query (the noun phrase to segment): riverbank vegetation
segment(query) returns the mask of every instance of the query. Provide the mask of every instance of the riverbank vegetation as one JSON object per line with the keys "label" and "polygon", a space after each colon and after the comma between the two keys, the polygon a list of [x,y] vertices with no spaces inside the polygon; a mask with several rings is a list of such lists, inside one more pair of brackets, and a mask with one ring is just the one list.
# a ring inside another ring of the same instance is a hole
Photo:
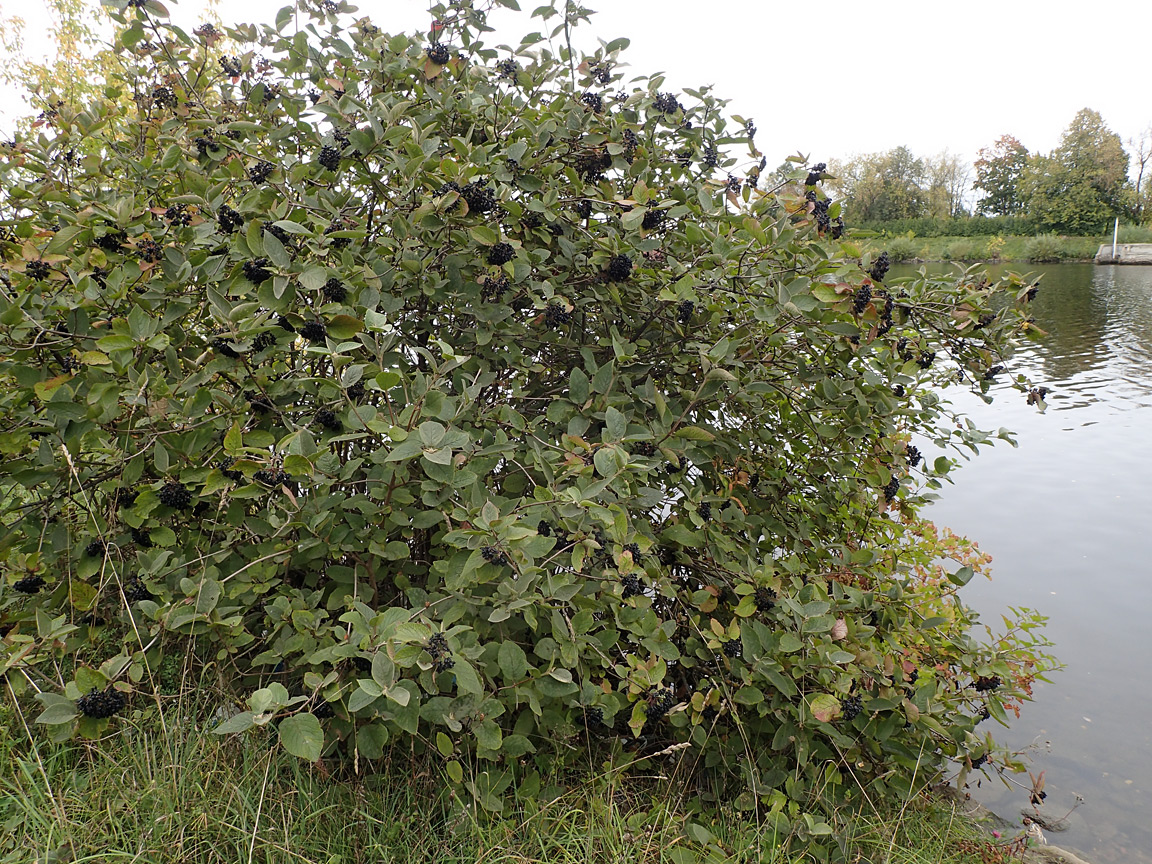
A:
{"label": "riverbank vegetation", "polygon": [[[852,244],[823,166],[796,161],[770,184],[751,118],[725,119],[726,104],[709,90],[675,92],[620,65],[625,38],[575,57],[567,36],[588,14],[569,2],[538,7],[532,32],[513,48],[487,45],[487,12],[466,1],[435,5],[431,35],[392,34],[329,3],[282,9],[272,25],[180,31],[155,3],[113,1],[116,46],[99,60],[100,82],[44,95],[45,113],[0,152],[0,399],[5,487],[0,659],[7,703],[27,743],[14,785],[44,797],[10,815],[28,843],[97,831],[94,803],[126,832],[116,846],[167,849],[198,831],[194,854],[254,852],[264,819],[274,819],[278,855],[301,843],[343,842],[341,824],[388,831],[399,846],[501,856],[523,824],[549,825],[538,844],[597,831],[595,857],[675,849],[760,843],[823,861],[847,858],[856,814],[903,813],[933,781],[1023,767],[987,730],[1011,722],[1053,663],[1038,614],[1022,608],[988,627],[959,595],[989,564],[974,543],[935,528],[923,511],[963,456],[998,438],[957,416],[943,395],[958,385],[986,394],[1032,329],[1033,282],[962,274],[893,280],[890,259]],[[364,819],[352,802],[399,788]],[[1013,377],[1020,399],[1039,400],[1023,376]],[[575,794],[551,787],[584,772]]]}

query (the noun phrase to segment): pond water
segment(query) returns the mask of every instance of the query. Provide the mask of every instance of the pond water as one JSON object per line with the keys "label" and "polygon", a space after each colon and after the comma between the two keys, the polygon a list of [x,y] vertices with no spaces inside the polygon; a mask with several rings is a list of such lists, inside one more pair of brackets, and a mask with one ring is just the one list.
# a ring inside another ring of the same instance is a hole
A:
{"label": "pond water", "polygon": [[[1002,385],[992,406],[959,391],[950,398],[987,430],[1005,426],[1017,432],[1018,449],[1001,442],[963,466],[928,514],[938,523],[977,540],[993,558],[993,580],[972,580],[964,597],[991,624],[1010,606],[1028,606],[1050,617],[1047,633],[1066,668],[1035,689],[1036,699],[1009,730],[997,730],[998,738],[1014,748],[1032,747],[1033,773],[1046,770],[1046,813],[1058,817],[1076,805],[1068,832],[1050,834],[1049,841],[1080,852],[1095,864],[1152,861],[1152,675],[1149,658],[1152,611],[1149,542],[1152,537],[1152,267],[1103,267],[1081,264],[1012,268],[1044,273],[1032,314],[1049,337],[1024,349],[1008,367],[1051,389],[1044,414],[1027,405],[1023,395]],[[1018,821],[1028,793],[989,777],[977,788],[973,777],[971,793],[1002,816]]]}

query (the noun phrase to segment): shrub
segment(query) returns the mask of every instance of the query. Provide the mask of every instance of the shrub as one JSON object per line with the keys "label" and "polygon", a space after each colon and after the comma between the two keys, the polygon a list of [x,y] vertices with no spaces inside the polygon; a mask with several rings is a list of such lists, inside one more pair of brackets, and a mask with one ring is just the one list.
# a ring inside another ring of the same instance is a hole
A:
{"label": "shrub", "polygon": [[[989,643],[971,639],[975,616],[954,595],[985,561],[969,543],[938,535],[919,513],[952,464],[945,456],[915,468],[907,461],[912,435],[976,448],[987,436],[952,420],[936,390],[1004,360],[1025,324],[1022,306],[994,316],[1017,278],[974,292],[966,281],[921,277],[888,294],[879,264],[822,234],[836,212],[805,197],[803,165],[779,191],[757,189],[762,157],[742,119],[747,172],[727,178],[701,171],[695,155],[729,136],[715,97],[668,94],[654,77],[590,106],[583,95],[615,67],[621,39],[571,67],[529,36],[511,56],[483,44],[484,15],[465,4],[433,7],[443,26],[435,45],[316,11],[301,31],[285,9],[271,28],[229,30],[229,55],[270,59],[212,79],[212,52],[138,4],[115,14],[124,64],[101,92],[166,93],[159,98],[68,106],[8,150],[3,166],[6,284],[0,305],[3,447],[10,481],[27,491],[6,517],[6,578],[42,575],[42,591],[3,595],[8,681],[20,692],[35,679],[44,722],[60,737],[101,734],[117,718],[80,713],[77,700],[92,692],[125,694],[118,716],[145,710],[157,671],[173,655],[210,661],[247,704],[216,730],[224,734],[273,723],[290,753],[377,759],[391,740],[440,752],[455,783],[476,759],[468,794],[498,810],[501,790],[596,747],[629,762],[680,747],[743,807],[761,804],[802,840],[824,834],[815,811],[849,797],[904,793],[935,764],[988,746],[974,732],[982,713],[1006,722],[1046,664],[1029,613]],[[108,626],[121,650],[85,638],[95,626]],[[995,674],[1004,686],[978,693],[971,682]]]}
{"label": "shrub", "polygon": [[918,245],[912,238],[906,237],[896,237],[887,243],[885,248],[894,262],[902,262],[909,261],[917,257],[919,249]]}
{"label": "shrub", "polygon": [[1028,240],[1024,250],[1026,258],[1030,261],[1038,263],[1044,263],[1057,262],[1068,257],[1063,238],[1051,233],[1047,234],[1040,234]]}
{"label": "shrub", "polygon": [[946,260],[971,261],[979,259],[982,255],[982,250],[978,249],[977,244],[971,241],[957,241],[949,244],[943,251],[943,256]]}

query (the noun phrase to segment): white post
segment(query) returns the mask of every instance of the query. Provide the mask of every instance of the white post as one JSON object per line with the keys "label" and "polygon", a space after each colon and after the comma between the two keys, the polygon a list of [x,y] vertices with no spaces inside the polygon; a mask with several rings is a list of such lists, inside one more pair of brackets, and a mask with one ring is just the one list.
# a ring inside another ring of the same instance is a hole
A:
{"label": "white post", "polygon": [[1117,263],[1117,249],[1118,227],[1118,216],[1115,221],[1114,230],[1114,236],[1112,254],[1112,263]]}

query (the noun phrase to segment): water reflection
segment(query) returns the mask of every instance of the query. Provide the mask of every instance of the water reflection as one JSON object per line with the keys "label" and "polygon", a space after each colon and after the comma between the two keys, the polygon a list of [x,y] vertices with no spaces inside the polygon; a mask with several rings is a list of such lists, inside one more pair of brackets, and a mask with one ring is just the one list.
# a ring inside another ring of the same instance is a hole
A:
{"label": "water reflection", "polygon": [[[1032,313],[1049,338],[1024,348],[1012,365],[1051,389],[1046,414],[1026,405],[1022,395],[1002,385],[993,406],[960,392],[951,399],[987,428],[1006,426],[1018,432],[1019,449],[1000,444],[966,465],[932,509],[935,521],[976,538],[994,557],[994,582],[970,583],[967,600],[992,621],[1010,605],[1035,607],[1050,617],[1049,634],[1068,669],[1036,689],[1037,701],[1002,738],[1013,747],[1034,746],[1035,769],[1047,769],[1048,811],[1060,816],[1083,795],[1084,803],[1070,817],[1072,828],[1052,841],[1082,851],[1096,864],[1152,861],[1152,682],[1147,657],[1152,594],[1146,538],[1152,505],[1152,329],[1152,267],[1095,267],[1089,264],[1034,267],[1045,275]],[[1028,805],[1025,793],[992,780],[972,790],[990,806],[1009,818]]]}

